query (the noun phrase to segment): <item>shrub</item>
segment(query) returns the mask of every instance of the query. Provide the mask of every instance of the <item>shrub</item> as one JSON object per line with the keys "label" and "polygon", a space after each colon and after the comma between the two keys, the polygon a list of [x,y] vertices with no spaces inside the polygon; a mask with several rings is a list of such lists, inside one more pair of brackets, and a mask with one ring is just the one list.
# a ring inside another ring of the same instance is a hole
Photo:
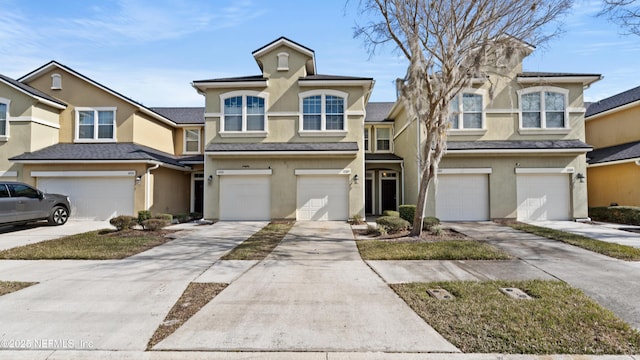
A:
{"label": "shrub", "polygon": [[203,214],[198,212],[192,212],[189,214],[190,220],[198,220],[203,218]]}
{"label": "shrub", "polygon": [[589,208],[589,216],[595,221],[609,222],[630,225],[640,225],[640,207],[622,206],[611,206],[607,207],[597,207]]}
{"label": "shrub", "polygon": [[167,226],[169,223],[167,220],[154,218],[155,219],[148,219],[143,221],[141,225],[142,225],[145,230],[154,231],[160,230],[161,229]]}
{"label": "shrub", "polygon": [[380,226],[385,228],[388,233],[394,233],[406,230],[410,228],[410,223],[407,221],[399,217],[389,216],[382,216],[376,219],[376,223]]}
{"label": "shrub", "polygon": [[131,228],[137,224],[137,218],[136,218],[132,216],[121,215],[113,218],[109,220],[110,224],[116,228],[119,231],[126,229],[130,229]]}
{"label": "shrub", "polygon": [[423,220],[423,230],[430,230],[434,227],[440,225],[440,221],[438,218],[434,217],[425,217]]}
{"label": "shrub", "polygon": [[177,214],[175,217],[179,223],[183,223],[191,221],[192,219],[190,215],[186,213],[180,213],[182,214]]}
{"label": "shrub", "polygon": [[138,223],[142,225],[142,223],[146,220],[151,219],[151,212],[148,210],[142,210],[138,212]]}
{"label": "shrub", "polygon": [[168,221],[170,224],[173,220],[173,215],[169,214],[155,214],[157,215],[153,216],[153,219],[159,219]]}
{"label": "shrub", "polygon": [[357,225],[365,223],[364,219],[361,215],[357,214],[356,214],[351,217],[350,222],[355,225]]}
{"label": "shrub", "polygon": [[399,216],[403,219],[411,223],[412,223],[415,216],[416,206],[417,205],[400,205],[399,208]]}
{"label": "shrub", "polygon": [[399,217],[400,215],[398,211],[388,210],[384,210],[382,216],[388,216],[395,217]]}

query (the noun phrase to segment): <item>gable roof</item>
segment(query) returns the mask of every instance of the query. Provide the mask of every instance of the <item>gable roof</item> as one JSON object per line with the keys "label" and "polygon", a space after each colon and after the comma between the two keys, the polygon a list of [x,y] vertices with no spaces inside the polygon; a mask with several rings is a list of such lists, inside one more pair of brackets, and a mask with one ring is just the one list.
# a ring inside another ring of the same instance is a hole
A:
{"label": "gable roof", "polygon": [[155,112],[173,121],[177,124],[182,125],[192,124],[203,125],[205,121],[204,117],[205,109],[204,107],[151,107],[150,109]]}
{"label": "gable roof", "polygon": [[306,65],[307,74],[312,75],[316,74],[316,69],[315,52],[311,49],[287,38],[283,36],[253,51],[252,53],[261,70],[263,70],[263,64],[257,59],[261,56],[275,48],[282,45],[285,45],[298,51],[310,57],[310,61]]}
{"label": "gable roof", "polygon": [[30,81],[55,68],[59,68],[110,94],[132,105],[137,108],[142,112],[164,123],[173,126],[177,125],[173,121],[155,112],[138,102],[119,93],[93,80],[58,62],[52,60],[48,63],[19,78],[18,81],[23,83],[27,83]]}
{"label": "gable roof", "polygon": [[388,116],[395,103],[395,102],[368,102],[365,107],[366,113],[365,122],[373,122],[394,121],[388,118]]}
{"label": "gable roof", "polygon": [[0,81],[13,88],[43,103],[58,109],[64,109],[68,106],[65,103],[39,90],[8,77],[0,74]]}
{"label": "gable roof", "polygon": [[640,101],[640,86],[638,86],[599,101],[591,103],[586,112],[584,117],[588,117],[603,113],[607,111],[611,110]]}
{"label": "gable roof", "polygon": [[589,165],[602,164],[610,162],[616,162],[626,160],[633,160],[640,159],[640,141],[632,142],[594,150],[587,154],[587,161]]}

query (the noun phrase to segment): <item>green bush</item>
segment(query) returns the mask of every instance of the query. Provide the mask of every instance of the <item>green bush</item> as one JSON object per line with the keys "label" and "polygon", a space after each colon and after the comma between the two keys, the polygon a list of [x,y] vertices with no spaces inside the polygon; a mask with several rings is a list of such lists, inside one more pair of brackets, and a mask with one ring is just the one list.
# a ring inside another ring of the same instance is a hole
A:
{"label": "green bush", "polygon": [[415,216],[416,206],[417,205],[400,205],[399,208],[399,216],[403,219],[413,224],[413,220]]}
{"label": "green bush", "polygon": [[440,225],[440,221],[438,218],[434,217],[425,217],[423,220],[423,230],[430,230],[434,227]]}
{"label": "green bush", "polygon": [[622,206],[611,206],[607,207],[597,207],[589,208],[589,216],[593,221],[609,222],[630,225],[640,226],[640,207]]}
{"label": "green bush", "polygon": [[156,231],[161,229],[167,226],[170,223],[166,220],[164,219],[160,219],[155,218],[151,219],[148,219],[143,221],[141,225],[143,226],[143,229],[151,231]]}
{"label": "green bush", "polygon": [[388,216],[395,217],[399,217],[400,215],[398,211],[388,210],[384,210],[382,216]]}
{"label": "green bush", "polygon": [[198,212],[192,212],[189,214],[190,220],[198,220],[203,218],[203,214]]}
{"label": "green bush", "polygon": [[110,224],[116,228],[119,231],[126,229],[130,229],[131,228],[137,224],[137,218],[136,218],[132,216],[121,215],[113,218],[109,220]]}
{"label": "green bush", "polygon": [[168,221],[170,224],[173,220],[173,215],[169,214],[155,214],[157,215],[153,216],[153,219],[160,219]]}
{"label": "green bush", "polygon": [[389,216],[382,216],[376,219],[376,223],[380,226],[385,228],[388,233],[394,233],[406,230],[410,228],[410,223],[407,221],[399,217]]}
{"label": "green bush", "polygon": [[140,210],[142,211],[138,211],[138,223],[142,225],[142,224],[144,221],[152,218],[151,213],[149,210]]}
{"label": "green bush", "polygon": [[191,215],[186,213],[182,213],[175,216],[175,217],[179,223],[183,223],[188,222],[192,220],[192,217],[190,216]]}

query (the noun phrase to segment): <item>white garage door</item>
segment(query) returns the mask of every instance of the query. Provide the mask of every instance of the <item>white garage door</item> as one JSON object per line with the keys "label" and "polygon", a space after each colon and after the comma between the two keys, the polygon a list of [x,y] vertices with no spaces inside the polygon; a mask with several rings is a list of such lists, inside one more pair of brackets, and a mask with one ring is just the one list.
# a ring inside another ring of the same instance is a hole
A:
{"label": "white garage door", "polygon": [[442,174],[438,176],[438,182],[436,192],[436,217],[444,221],[481,221],[489,219],[489,205],[488,174]]}
{"label": "white garage door", "polygon": [[517,220],[568,220],[570,217],[570,203],[569,176],[566,174],[517,174]]}
{"label": "white garage door", "polygon": [[297,180],[297,220],[348,220],[349,194],[348,176],[342,175],[300,175]]}
{"label": "white garage door", "polygon": [[119,215],[129,215],[134,216],[134,177],[61,177],[53,178],[41,177],[37,182],[39,189],[49,193],[58,193],[70,196],[72,210],[71,217],[75,218],[101,220],[106,220]]}
{"label": "white garage door", "polygon": [[232,176],[220,176],[220,220],[270,220],[270,176],[266,175],[236,175]]}

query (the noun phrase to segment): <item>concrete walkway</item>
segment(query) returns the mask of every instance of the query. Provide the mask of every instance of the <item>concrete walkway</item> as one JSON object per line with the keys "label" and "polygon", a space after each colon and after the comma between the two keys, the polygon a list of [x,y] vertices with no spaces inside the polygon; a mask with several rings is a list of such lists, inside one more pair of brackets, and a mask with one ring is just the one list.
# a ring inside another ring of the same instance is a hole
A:
{"label": "concrete walkway", "polygon": [[[418,316],[361,260],[349,225],[343,222],[298,222],[269,257],[252,268],[234,282],[173,334],[156,346],[158,350],[266,351],[428,352],[458,352],[459,350],[445,340]],[[294,354],[291,358],[299,358],[304,354]]]}
{"label": "concrete walkway", "polygon": [[[544,227],[576,234],[603,241],[640,248],[640,232],[632,232],[618,229],[621,228],[625,228],[626,226],[617,224],[619,228],[612,227],[611,224],[594,224],[570,221],[534,221],[536,222],[528,222],[533,225]],[[631,228],[637,228],[639,227],[627,226]]]}

